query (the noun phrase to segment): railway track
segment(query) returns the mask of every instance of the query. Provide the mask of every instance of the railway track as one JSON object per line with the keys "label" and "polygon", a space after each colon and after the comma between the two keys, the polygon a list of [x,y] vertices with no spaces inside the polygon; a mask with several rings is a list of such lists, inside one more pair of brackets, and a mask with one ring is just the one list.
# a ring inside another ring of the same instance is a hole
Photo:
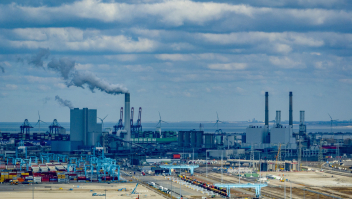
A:
{"label": "railway track", "polygon": [[[282,195],[275,192],[271,190],[268,190],[264,188],[262,188],[261,191],[261,195],[265,197],[263,198],[271,198],[280,199],[284,199],[284,197]],[[208,177],[207,178],[217,181],[220,183],[221,182],[221,178],[218,176],[213,175],[215,174],[208,173]],[[249,195],[245,192],[251,192],[253,196],[254,194],[255,196],[255,191],[244,189],[237,188],[237,190],[238,190],[244,194],[245,194]],[[222,181],[225,183],[230,183],[234,184],[235,183],[239,183],[235,181],[225,180],[223,179]],[[242,182],[251,183],[253,183],[253,181],[249,181],[245,180],[242,179]],[[196,172],[199,173],[204,177],[205,177],[204,174],[206,172]]]}

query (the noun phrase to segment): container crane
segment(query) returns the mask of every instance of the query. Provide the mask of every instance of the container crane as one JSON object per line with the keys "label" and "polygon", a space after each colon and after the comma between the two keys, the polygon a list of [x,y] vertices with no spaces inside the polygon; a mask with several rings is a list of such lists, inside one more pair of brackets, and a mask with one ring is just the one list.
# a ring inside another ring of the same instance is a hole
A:
{"label": "container crane", "polygon": [[141,115],[142,109],[140,106],[139,109],[137,124],[135,125],[133,125],[133,120],[134,108],[131,112],[131,128],[133,132],[141,132],[142,130],[141,119]]}
{"label": "container crane", "polygon": [[59,133],[59,129],[60,129],[64,128],[58,123],[57,119],[54,119],[53,122],[49,127],[50,134],[57,134]]}
{"label": "container crane", "polygon": [[139,111],[138,115],[137,126],[136,124],[137,131],[142,131],[141,118],[142,109],[143,108],[139,107]]}
{"label": "container crane", "polygon": [[133,123],[134,111],[134,107],[132,107],[131,110],[131,114],[130,118],[131,116],[130,123],[131,128],[133,128]]}
{"label": "container crane", "polygon": [[21,132],[22,134],[26,133],[24,134],[30,134],[30,129],[34,127],[32,126],[31,125],[28,121],[28,119],[25,119],[23,124],[20,126]]}
{"label": "container crane", "polygon": [[120,112],[120,118],[117,125],[113,126],[114,128],[114,130],[115,134],[118,130],[122,130],[124,128],[123,123],[123,107],[121,107]]}

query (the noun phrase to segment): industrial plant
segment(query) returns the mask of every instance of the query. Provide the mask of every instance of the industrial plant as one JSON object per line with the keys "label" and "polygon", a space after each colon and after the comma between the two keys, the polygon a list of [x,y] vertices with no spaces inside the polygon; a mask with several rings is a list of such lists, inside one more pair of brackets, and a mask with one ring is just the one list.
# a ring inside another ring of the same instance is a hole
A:
{"label": "industrial plant", "polygon": [[[265,92],[264,100],[265,110],[265,118],[264,125],[254,125],[250,122],[244,132],[226,133],[220,128],[221,122],[218,117],[215,124],[217,128],[214,132],[204,131],[202,124],[196,129],[173,131],[162,131],[162,124],[167,123],[160,118],[154,131],[143,131],[142,114],[142,106],[138,110],[138,119],[134,122],[134,107],[130,106],[131,98],[130,92],[124,94],[125,104],[119,110],[120,118],[116,120],[116,125],[110,128],[104,128],[104,118],[98,118],[98,109],[80,108],[70,108],[70,134],[66,133],[66,129],[55,119],[47,129],[40,130],[40,114],[38,120],[39,132],[30,131],[33,127],[26,118],[20,127],[20,133],[0,132],[0,161],[1,177],[0,182],[6,184],[31,183],[51,183],[56,184],[79,183],[111,183],[132,181],[138,184],[130,191],[134,194],[139,183],[164,197],[183,198],[182,190],[190,196],[194,193],[193,189],[201,192],[196,196],[236,198],[244,197],[263,198],[282,198],[282,185],[287,182],[298,184],[294,188],[294,194],[299,195],[303,189],[313,197],[320,195],[325,196],[343,198],[344,194],[338,194],[332,191],[318,191],[307,187],[303,188],[295,175],[301,172],[316,171],[325,171],[331,175],[351,175],[351,140],[352,132],[307,132],[307,127],[304,110],[293,110],[293,92],[288,93],[288,102],[289,118],[288,125],[281,120],[281,110],[276,110],[275,121],[270,123],[269,114],[269,93]],[[298,131],[294,126],[293,113],[299,114]],[[172,181],[181,187],[179,192],[172,188]],[[153,182],[161,180],[160,175],[165,181],[163,187]],[[142,177],[135,178],[136,173]]]}

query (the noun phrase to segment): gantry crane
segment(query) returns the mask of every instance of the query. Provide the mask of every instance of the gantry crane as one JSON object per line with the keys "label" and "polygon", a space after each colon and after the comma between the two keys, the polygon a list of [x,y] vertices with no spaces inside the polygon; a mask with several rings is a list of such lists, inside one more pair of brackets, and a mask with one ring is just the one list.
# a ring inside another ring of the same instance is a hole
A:
{"label": "gantry crane", "polygon": [[115,134],[118,130],[122,130],[124,128],[123,123],[123,107],[121,107],[120,112],[120,118],[117,125],[113,126],[114,128],[114,130]]}

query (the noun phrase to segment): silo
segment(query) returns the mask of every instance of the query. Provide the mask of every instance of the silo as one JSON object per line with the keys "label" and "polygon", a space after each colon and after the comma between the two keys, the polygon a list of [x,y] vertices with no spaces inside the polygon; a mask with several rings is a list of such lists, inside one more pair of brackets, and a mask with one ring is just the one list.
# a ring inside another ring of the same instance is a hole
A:
{"label": "silo", "polygon": [[184,145],[184,131],[179,131],[178,134],[178,145],[179,147],[183,147]]}
{"label": "silo", "polygon": [[190,133],[191,143],[191,147],[194,148],[196,147],[197,138],[196,134],[197,136],[196,131],[191,131]]}
{"label": "silo", "polygon": [[185,131],[184,134],[184,147],[190,147],[190,131]]}
{"label": "silo", "polygon": [[202,131],[197,131],[197,147],[201,148],[203,145],[203,136],[204,132]]}

